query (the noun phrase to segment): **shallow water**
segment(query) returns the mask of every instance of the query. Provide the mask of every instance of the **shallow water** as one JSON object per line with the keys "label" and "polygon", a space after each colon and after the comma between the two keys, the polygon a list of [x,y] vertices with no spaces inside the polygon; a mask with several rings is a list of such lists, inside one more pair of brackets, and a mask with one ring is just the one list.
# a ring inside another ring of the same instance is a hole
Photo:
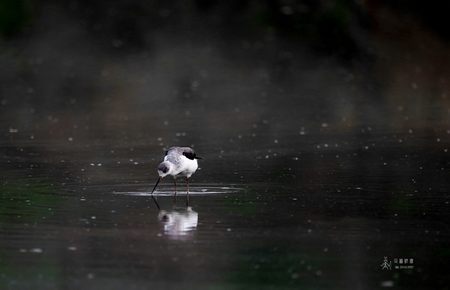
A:
{"label": "shallow water", "polygon": [[[308,144],[324,144],[323,136],[309,136],[305,146],[304,136],[291,137],[290,142],[268,150],[218,154],[215,144],[206,144],[199,170],[192,178],[189,209],[185,207],[185,186],[179,180],[177,204],[173,204],[173,184],[165,179],[155,193],[161,212],[156,207],[149,194],[156,176],[154,169],[161,154],[144,150],[147,146],[111,147],[104,145],[95,148],[69,147],[56,144],[4,144],[2,162],[4,170],[1,189],[1,283],[7,289],[94,289],[203,288],[307,288],[334,289],[391,287],[421,288],[425,285],[441,285],[449,252],[448,241],[449,236],[448,163],[436,166],[446,153],[436,148],[432,151],[415,147],[416,138],[403,148],[395,142],[385,142],[398,136],[371,137],[370,143],[378,145],[368,149],[360,148],[360,142],[348,142],[349,138],[332,136],[333,142],[346,143],[345,149],[313,146]],[[385,256],[394,264],[394,258],[413,259],[413,269],[382,270],[380,266]],[[227,152],[231,145],[224,144],[221,150]]]}
{"label": "shallow water", "polygon": [[[80,1],[6,1],[14,10],[0,25],[0,289],[303,289],[448,289],[448,271],[450,231],[450,121],[448,28],[439,22],[439,5],[396,4],[368,1],[260,1],[230,1],[182,1],[175,5],[162,1]],[[193,146],[202,160],[190,183],[190,204],[186,208],[185,183],[179,179],[177,200],[174,205],[172,180],[164,179],[155,194],[160,211],[149,193],[156,179],[156,167],[169,146]],[[6,28],[11,35],[3,39]]]}

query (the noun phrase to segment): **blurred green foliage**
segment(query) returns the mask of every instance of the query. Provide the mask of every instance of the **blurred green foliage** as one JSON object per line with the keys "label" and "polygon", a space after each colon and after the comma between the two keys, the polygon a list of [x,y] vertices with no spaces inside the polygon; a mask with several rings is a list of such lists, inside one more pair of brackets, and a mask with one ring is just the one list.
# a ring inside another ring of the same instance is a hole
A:
{"label": "blurred green foliage", "polygon": [[23,29],[30,20],[31,16],[31,5],[30,1],[26,0],[0,0],[0,32],[1,36],[7,38],[11,37],[15,35]]}

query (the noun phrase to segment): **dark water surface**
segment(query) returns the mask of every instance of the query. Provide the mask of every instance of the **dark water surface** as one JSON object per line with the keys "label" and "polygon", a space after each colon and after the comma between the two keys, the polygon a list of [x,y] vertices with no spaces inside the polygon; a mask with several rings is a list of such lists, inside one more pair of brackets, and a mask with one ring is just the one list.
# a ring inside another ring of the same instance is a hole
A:
{"label": "dark water surface", "polygon": [[[0,289],[74,289],[380,289],[449,289],[448,266],[450,259],[450,53],[445,4],[404,1],[300,1],[175,1],[41,1],[9,0],[0,2]],[[183,180],[179,180],[177,206],[172,203],[173,182],[165,179],[156,193],[161,212],[148,194],[156,179],[156,167],[169,146],[193,146],[201,159],[199,170],[192,176],[190,204],[186,209]]]}
{"label": "dark water surface", "polygon": [[[442,278],[449,255],[449,230],[448,162],[446,147],[422,140],[432,137],[413,134],[394,134],[360,133],[357,138],[344,135],[305,134],[296,132],[292,135],[280,133],[277,141],[264,144],[253,142],[251,134],[220,144],[215,140],[205,140],[197,150],[204,158],[200,163],[200,170],[192,177],[190,209],[184,207],[184,192],[179,193],[176,208],[172,203],[172,183],[166,179],[156,193],[163,212],[159,212],[148,194],[156,176],[154,169],[162,152],[152,139],[147,145],[112,146],[105,144],[93,144],[86,147],[74,142],[67,144],[13,140],[2,143],[1,226],[1,283],[4,289],[101,289],[198,288],[217,289],[228,288],[251,289],[307,288],[322,289],[365,289],[382,287],[421,288],[428,284],[444,286]],[[413,269],[394,269],[394,258],[413,259]],[[381,270],[384,256],[391,260],[392,270]],[[237,143],[242,151],[230,151]],[[449,141],[445,135],[438,144]],[[181,180],[178,188],[184,190]]]}

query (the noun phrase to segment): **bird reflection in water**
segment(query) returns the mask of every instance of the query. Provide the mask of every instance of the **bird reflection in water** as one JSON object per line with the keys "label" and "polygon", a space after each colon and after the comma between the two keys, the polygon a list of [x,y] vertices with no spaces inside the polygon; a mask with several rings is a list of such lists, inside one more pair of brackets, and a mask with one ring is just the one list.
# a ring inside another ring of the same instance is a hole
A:
{"label": "bird reflection in water", "polygon": [[158,210],[158,218],[164,227],[164,234],[170,238],[177,239],[186,239],[192,237],[195,230],[196,230],[198,222],[198,213],[193,210],[189,205],[189,200],[187,200],[187,206],[184,208],[179,208],[175,207],[175,198],[174,201],[174,208],[170,211],[162,210],[152,191],[151,196],[154,203]]}
{"label": "bird reflection in water", "polygon": [[198,221],[198,213],[188,206],[187,208],[174,209],[170,211],[160,210],[158,214],[158,218],[162,223],[164,227],[164,234],[171,238],[178,239],[183,239],[188,238],[192,236],[197,227]]}

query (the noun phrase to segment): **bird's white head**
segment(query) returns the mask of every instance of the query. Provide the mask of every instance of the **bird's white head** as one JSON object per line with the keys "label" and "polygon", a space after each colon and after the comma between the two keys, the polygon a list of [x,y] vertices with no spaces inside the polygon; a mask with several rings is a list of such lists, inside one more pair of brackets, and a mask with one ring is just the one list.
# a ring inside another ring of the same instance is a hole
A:
{"label": "bird's white head", "polygon": [[169,175],[172,169],[172,164],[169,162],[165,161],[159,164],[157,169],[159,177],[162,178],[163,178],[168,175]]}

